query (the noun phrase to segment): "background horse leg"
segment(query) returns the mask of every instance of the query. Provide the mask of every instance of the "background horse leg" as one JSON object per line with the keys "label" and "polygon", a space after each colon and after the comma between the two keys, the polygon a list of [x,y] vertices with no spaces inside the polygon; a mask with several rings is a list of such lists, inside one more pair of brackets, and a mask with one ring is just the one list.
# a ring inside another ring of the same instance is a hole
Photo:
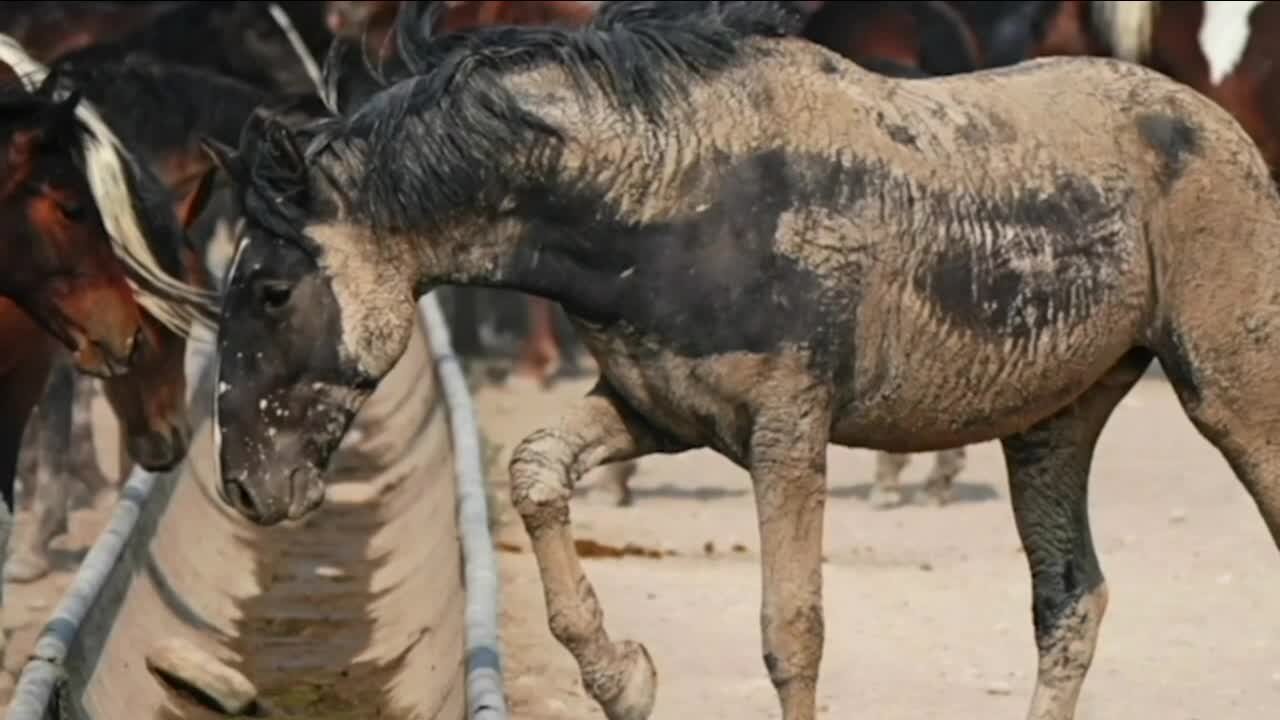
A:
{"label": "background horse leg", "polygon": [[[8,555],[8,546],[13,527],[16,507],[14,489],[18,458],[27,420],[45,385],[53,351],[52,341],[32,324],[25,340],[14,340],[18,345],[0,361],[9,361],[7,371],[0,374],[0,599],[0,656],[7,642],[7,632],[3,628],[4,611],[3,568]],[[14,321],[30,323],[25,315],[17,315]]]}
{"label": "background horse leg", "polygon": [[900,485],[900,475],[902,471],[910,461],[910,454],[876,451],[876,465],[873,483],[868,499],[871,506],[878,509],[887,509],[901,504],[903,500],[903,494]]}
{"label": "background horse leg", "polygon": [[1088,518],[1087,488],[1091,463],[1099,435],[1115,407],[1141,377],[1151,358],[1149,351],[1133,351],[1070,406],[1023,433],[1001,440],[1009,478],[1015,523],[1026,554],[1032,579],[1034,629],[1039,658],[1037,679],[1028,720],[1072,720],[1083,681],[1092,662],[1100,626],[1107,603],[1106,583],[1094,550]]}
{"label": "background horse leg", "polygon": [[554,303],[541,297],[527,297],[528,331],[519,354],[515,370],[516,375],[533,378],[543,386],[548,386],[561,365],[561,354],[555,330]]}
{"label": "background horse leg", "polygon": [[32,415],[33,429],[36,433],[37,467],[27,492],[32,498],[29,517],[15,537],[14,549],[5,567],[5,580],[24,584],[46,576],[50,568],[49,543],[67,529],[69,485],[74,481],[75,470],[72,460],[71,432],[76,378],[73,366],[61,359],[53,367],[44,397]]}
{"label": "background horse leg", "polygon": [[624,462],[612,463],[591,471],[586,478],[591,485],[602,485],[612,490],[614,504],[619,507],[626,507],[633,504],[633,497],[629,485],[629,481],[635,474],[638,468],[637,461],[629,460]]}
{"label": "background horse leg", "polygon": [[[97,432],[93,423],[93,402],[99,391],[96,378],[76,373],[72,406],[71,427],[71,440],[72,474],[77,481],[69,486],[69,507],[89,507],[94,505],[102,494],[113,492],[124,477],[118,473],[115,478],[108,477],[99,459],[95,440]],[[125,453],[123,433],[116,433],[121,442],[121,453]],[[128,461],[128,457],[122,455],[123,461]]]}
{"label": "background horse leg", "polygon": [[963,471],[966,461],[966,452],[964,447],[938,451],[935,455],[935,466],[925,481],[924,490],[928,501],[932,504],[941,506],[949,502],[955,478]]}

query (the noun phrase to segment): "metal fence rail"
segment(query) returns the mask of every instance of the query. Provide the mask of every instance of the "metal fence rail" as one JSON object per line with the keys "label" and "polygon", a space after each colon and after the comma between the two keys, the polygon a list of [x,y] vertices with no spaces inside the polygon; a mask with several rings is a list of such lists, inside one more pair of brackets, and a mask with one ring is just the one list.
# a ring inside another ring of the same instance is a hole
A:
{"label": "metal fence rail", "polygon": [[[450,341],[448,326],[433,292],[418,303],[448,413],[455,458],[459,525],[464,567],[467,714],[470,720],[507,720],[498,637],[498,577],[496,556],[489,527],[481,444],[467,385]],[[65,657],[92,607],[98,602],[138,525],[142,510],[151,497],[159,475],[138,468],[127,479],[106,529],[95,541],[41,633],[19,679],[6,720],[47,720],[58,718]],[[208,366],[196,373],[206,379]],[[116,718],[100,718],[94,720],[125,720]]]}

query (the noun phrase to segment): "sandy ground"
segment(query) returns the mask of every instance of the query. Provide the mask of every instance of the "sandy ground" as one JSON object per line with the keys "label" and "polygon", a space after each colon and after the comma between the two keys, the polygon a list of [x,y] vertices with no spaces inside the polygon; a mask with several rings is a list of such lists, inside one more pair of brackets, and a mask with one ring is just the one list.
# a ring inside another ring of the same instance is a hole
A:
{"label": "sandy ground", "polygon": [[[1271,611],[1280,595],[1280,561],[1256,511],[1220,456],[1190,426],[1164,381],[1155,377],[1141,383],[1116,413],[1097,451],[1092,502],[1095,537],[1112,592],[1097,657],[1084,691],[1078,720],[1253,720],[1280,716],[1280,628]],[[972,446],[955,503],[942,509],[913,505],[886,511],[871,510],[865,500],[874,457],[867,451],[832,448],[826,539],[825,591],[827,639],[819,692],[824,717],[917,720],[921,718],[1023,718],[1034,681],[1035,654],[1031,631],[1029,581],[1007,502],[1007,479],[997,444]],[[662,558],[587,559],[584,565],[599,594],[611,635],[645,642],[659,667],[659,691],[654,720],[689,718],[748,720],[780,716],[763,668],[757,616],[760,588],[754,509],[745,473],[707,450],[643,460],[634,482],[636,506],[617,509],[587,486],[572,506],[576,537],[619,546],[629,543],[676,553]],[[503,639],[512,716],[517,720],[572,720],[604,717],[583,692],[573,660],[548,634],[540,582],[524,531],[507,500],[506,455],[520,438],[587,390],[590,380],[565,381],[548,393],[517,382],[480,387],[476,395],[481,421],[502,452],[492,474],[497,490],[503,583]],[[8,586],[5,626],[16,632],[4,657],[5,669],[17,670],[84,551],[107,519],[111,505],[73,512],[71,534],[56,539],[58,570],[38,583]],[[903,476],[909,490],[917,487],[933,458],[920,456]],[[8,702],[8,690],[0,688],[0,707]]]}
{"label": "sandy ground", "polygon": [[[1157,376],[1143,381],[1116,412],[1097,451],[1091,501],[1094,536],[1112,594],[1095,661],[1083,692],[1078,720],[1249,720],[1280,717],[1280,626],[1274,614],[1280,594],[1280,559],[1251,501],[1219,455],[1189,424],[1166,383]],[[1035,662],[1028,572],[1009,511],[1007,477],[997,443],[971,447],[955,504],[940,509],[916,504],[879,512],[865,502],[874,462],[870,451],[831,448],[826,538],[825,592],[827,639],[819,691],[824,718],[1024,718],[1034,684]],[[631,508],[610,507],[607,493],[586,491],[573,505],[575,536],[619,547],[630,543],[677,552],[675,557],[584,560],[612,637],[644,641],[657,663],[659,681],[655,720],[690,718],[745,720],[780,717],[762,662],[758,618],[760,585],[754,510],[746,473],[708,450],[643,460],[632,483],[637,503]],[[515,442],[588,389],[586,380],[565,383],[545,394],[525,384],[482,388],[477,394],[482,423],[504,454],[492,472],[503,512],[499,541],[520,550],[502,552],[504,643],[512,716],[521,720],[604,718],[582,689],[573,660],[549,635],[538,572],[524,532],[507,499],[506,457]],[[918,455],[903,475],[908,488],[917,488],[933,458]]]}

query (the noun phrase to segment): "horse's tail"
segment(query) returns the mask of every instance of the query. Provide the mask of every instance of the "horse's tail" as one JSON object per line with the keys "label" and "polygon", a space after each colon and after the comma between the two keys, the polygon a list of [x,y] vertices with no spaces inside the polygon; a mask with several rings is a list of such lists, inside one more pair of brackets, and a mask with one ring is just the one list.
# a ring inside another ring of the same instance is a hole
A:
{"label": "horse's tail", "polygon": [[1149,0],[1135,0],[1119,1],[1095,0],[1090,3],[1089,12],[1091,31],[1104,41],[1113,57],[1133,63],[1141,63],[1146,60],[1150,51],[1159,4]]}

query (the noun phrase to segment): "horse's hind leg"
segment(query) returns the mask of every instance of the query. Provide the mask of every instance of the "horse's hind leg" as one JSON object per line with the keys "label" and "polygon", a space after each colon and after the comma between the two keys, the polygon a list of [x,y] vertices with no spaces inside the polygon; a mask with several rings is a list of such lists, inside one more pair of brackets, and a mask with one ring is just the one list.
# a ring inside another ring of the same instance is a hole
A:
{"label": "horse's hind leg", "polygon": [[959,447],[940,451],[935,454],[935,465],[926,480],[924,487],[924,491],[929,502],[935,505],[944,505],[949,501],[955,478],[963,471],[966,463],[966,451],[964,447]]}
{"label": "horse's hind leg", "polygon": [[582,570],[569,524],[569,503],[573,486],[586,472],[605,463],[620,462],[658,451],[660,443],[645,421],[629,411],[608,386],[602,383],[572,408],[554,426],[530,433],[513,451],[510,466],[512,500],[531,539],[541,575],[551,633],[576,659],[586,691],[600,704],[609,720],[647,720],[653,708],[657,680],[652,660],[642,645],[628,641],[613,643],[603,626],[603,615],[592,586]]}
{"label": "horse's hind leg", "polygon": [[1022,433],[1002,440],[1010,484],[1015,523],[1028,560],[1033,586],[1033,621],[1039,656],[1037,680],[1028,718],[1032,720],[1072,720],[1080,691],[1093,657],[1098,631],[1107,602],[1105,581],[1092,545],[1087,506],[1087,485],[1093,453],[1099,434],[1116,405],[1138,380],[1151,358],[1145,351],[1134,351],[1068,408]]}
{"label": "horse's hind leg", "polygon": [[6,579],[18,583],[32,582],[47,574],[50,567],[49,542],[67,528],[68,495],[73,476],[71,457],[72,415],[76,377],[73,367],[68,362],[59,362],[54,367],[43,400],[39,403],[33,417],[39,433],[37,445],[39,460],[29,518],[22,532],[17,535],[14,550],[5,568]]}
{"label": "horse's hind leg", "polygon": [[873,484],[869,494],[868,501],[871,506],[878,509],[886,509],[902,504],[903,496],[899,481],[901,473],[910,460],[910,455],[905,453],[893,453],[882,451],[875,451],[876,465]]}
{"label": "horse's hind leg", "polygon": [[1280,365],[1276,361],[1277,344],[1267,341],[1269,331],[1280,340],[1280,318],[1273,320],[1275,330],[1269,328],[1270,323],[1257,319],[1269,310],[1259,307],[1258,313],[1247,317],[1238,328],[1223,322],[1204,323],[1205,333],[1172,333],[1159,353],[1162,365],[1184,409],[1201,434],[1217,447],[1255,502],[1276,544],[1280,547],[1280,444],[1280,401],[1276,394],[1280,387]]}

